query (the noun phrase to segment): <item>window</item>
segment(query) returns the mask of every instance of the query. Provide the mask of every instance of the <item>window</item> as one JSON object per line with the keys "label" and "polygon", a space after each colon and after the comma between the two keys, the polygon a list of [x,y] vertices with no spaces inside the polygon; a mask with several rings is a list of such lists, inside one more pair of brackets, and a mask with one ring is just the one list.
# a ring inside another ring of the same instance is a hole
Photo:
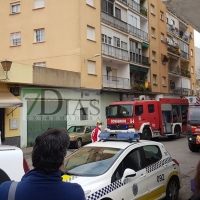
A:
{"label": "window", "polygon": [[148,112],[150,113],[154,113],[155,109],[154,108],[154,104],[148,104]]}
{"label": "window", "polygon": [[156,52],[154,51],[152,51],[152,60],[155,61],[156,61]]}
{"label": "window", "polygon": [[121,10],[119,8],[115,7],[115,17],[121,20]]}
{"label": "window", "polygon": [[86,4],[91,5],[89,6],[94,6],[94,0],[86,0]]}
{"label": "window", "polygon": [[147,145],[149,146],[143,146],[143,148],[145,156],[145,166],[148,166],[159,161],[161,158],[162,160],[162,154],[159,147],[157,146],[151,145]]}
{"label": "window", "polygon": [[168,25],[169,21],[168,18],[166,16],[166,22]]}
{"label": "window", "polygon": [[192,49],[190,50],[191,56],[193,56],[193,50]]}
{"label": "window", "polygon": [[175,21],[171,19],[171,25],[175,25]]}
{"label": "window", "polygon": [[88,108],[82,108],[84,107],[80,108],[80,120],[88,120]]}
{"label": "window", "polygon": [[15,14],[20,12],[20,2],[16,2],[18,3],[12,3],[11,6],[11,14]]}
{"label": "window", "polygon": [[35,9],[44,7],[44,0],[34,0],[34,7]]}
{"label": "window", "polygon": [[161,33],[161,41],[164,41],[165,36],[163,35],[165,34]]}
{"label": "window", "polygon": [[163,76],[162,79],[162,85],[164,85],[165,87],[166,83],[166,77]]}
{"label": "window", "polygon": [[97,64],[93,61],[89,61],[87,62],[88,64],[88,74],[95,74],[95,64]]}
{"label": "window", "polygon": [[121,47],[122,49],[126,49],[127,51],[127,43],[122,41],[121,42]]}
{"label": "window", "polygon": [[151,36],[155,38],[155,28],[151,27]]}
{"label": "window", "polygon": [[39,29],[34,31],[35,35],[35,42],[44,42],[45,40],[45,34],[44,36],[45,32],[44,29]]}
{"label": "window", "polygon": [[155,79],[157,79],[157,75],[153,74],[153,84],[156,84],[157,80]]}
{"label": "window", "polygon": [[110,37],[108,37],[108,44],[111,45],[112,38]]}
{"label": "window", "polygon": [[155,9],[154,5],[151,4],[151,13],[154,14],[154,9]]}
{"label": "window", "polygon": [[164,16],[164,14],[161,10],[160,12],[160,18],[163,22]]}
{"label": "window", "polygon": [[11,36],[11,46],[17,46],[21,45],[21,33],[19,32],[15,32],[17,33],[12,33]]}
{"label": "window", "polygon": [[139,115],[143,114],[143,105],[136,105],[135,108],[135,115],[137,116],[141,116]]}
{"label": "window", "polygon": [[117,69],[112,68],[112,81],[117,81]]}
{"label": "window", "polygon": [[119,47],[120,47],[120,38],[114,37],[114,46]]}
{"label": "window", "polygon": [[114,5],[114,0],[101,0],[101,9],[111,15],[113,15]]}
{"label": "window", "polygon": [[133,170],[137,172],[138,171],[142,169],[142,162],[141,158],[140,149],[138,148],[139,149],[135,149],[128,154],[122,161],[118,166],[114,173],[113,174],[111,180],[111,182],[114,182],[122,178],[123,175],[125,170],[126,169],[128,168]]}
{"label": "window", "polygon": [[191,66],[191,73],[194,73],[194,68],[195,67]]}
{"label": "window", "polygon": [[103,34],[102,35],[102,43],[107,43],[107,36]]}
{"label": "window", "polygon": [[42,67],[46,67],[46,62],[37,62],[33,64],[35,65],[34,66]]}
{"label": "window", "polygon": [[87,26],[87,39],[95,41],[95,29],[93,27]]}

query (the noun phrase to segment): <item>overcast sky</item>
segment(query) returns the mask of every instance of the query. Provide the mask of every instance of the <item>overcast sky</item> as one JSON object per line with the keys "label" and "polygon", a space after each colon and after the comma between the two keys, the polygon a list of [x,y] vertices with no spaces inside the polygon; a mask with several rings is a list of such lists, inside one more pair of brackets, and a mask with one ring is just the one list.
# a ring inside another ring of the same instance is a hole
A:
{"label": "overcast sky", "polygon": [[194,31],[194,35],[195,45],[196,47],[200,48],[200,33],[196,31]]}

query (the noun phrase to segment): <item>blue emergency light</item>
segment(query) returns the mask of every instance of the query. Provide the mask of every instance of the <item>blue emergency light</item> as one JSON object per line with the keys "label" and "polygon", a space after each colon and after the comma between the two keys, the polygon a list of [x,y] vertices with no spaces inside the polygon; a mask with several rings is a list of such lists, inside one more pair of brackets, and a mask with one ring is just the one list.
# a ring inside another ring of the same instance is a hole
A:
{"label": "blue emergency light", "polygon": [[140,136],[138,133],[132,132],[127,133],[119,132],[103,132],[101,133],[100,133],[98,137],[99,137],[100,140],[109,141],[126,141],[130,142],[135,141],[139,142]]}

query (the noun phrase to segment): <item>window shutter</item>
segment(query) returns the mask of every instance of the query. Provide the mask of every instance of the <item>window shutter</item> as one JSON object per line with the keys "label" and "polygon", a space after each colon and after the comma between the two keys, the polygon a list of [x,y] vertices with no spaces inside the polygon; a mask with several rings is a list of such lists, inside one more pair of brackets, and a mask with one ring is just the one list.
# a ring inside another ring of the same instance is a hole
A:
{"label": "window shutter", "polygon": [[88,61],[88,74],[95,74],[95,62],[91,61]]}
{"label": "window shutter", "polygon": [[86,0],[86,3],[89,5],[94,6],[94,0]]}
{"label": "window shutter", "polygon": [[35,8],[39,8],[44,7],[44,0],[34,0]]}
{"label": "window shutter", "polygon": [[87,26],[87,39],[94,40],[95,40],[95,35],[94,28]]}

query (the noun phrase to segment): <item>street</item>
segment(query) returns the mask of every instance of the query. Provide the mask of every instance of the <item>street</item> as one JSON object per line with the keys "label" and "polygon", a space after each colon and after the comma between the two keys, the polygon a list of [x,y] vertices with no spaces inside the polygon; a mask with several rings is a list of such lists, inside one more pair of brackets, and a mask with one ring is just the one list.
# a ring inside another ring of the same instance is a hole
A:
{"label": "street", "polygon": [[[174,158],[179,162],[182,175],[182,187],[180,191],[179,198],[179,200],[186,200],[191,196],[190,187],[190,180],[194,177],[195,173],[196,166],[200,158],[200,152],[196,153],[191,152],[188,147],[186,135],[182,135],[180,139],[176,140],[171,140],[165,137],[162,137],[158,139],[158,143],[159,142],[163,143],[166,148],[173,158]],[[24,156],[27,161],[30,168],[32,168],[31,157],[31,152],[32,148],[25,148],[24,150],[23,148]],[[69,154],[75,150],[73,149],[69,149],[66,154]]]}

